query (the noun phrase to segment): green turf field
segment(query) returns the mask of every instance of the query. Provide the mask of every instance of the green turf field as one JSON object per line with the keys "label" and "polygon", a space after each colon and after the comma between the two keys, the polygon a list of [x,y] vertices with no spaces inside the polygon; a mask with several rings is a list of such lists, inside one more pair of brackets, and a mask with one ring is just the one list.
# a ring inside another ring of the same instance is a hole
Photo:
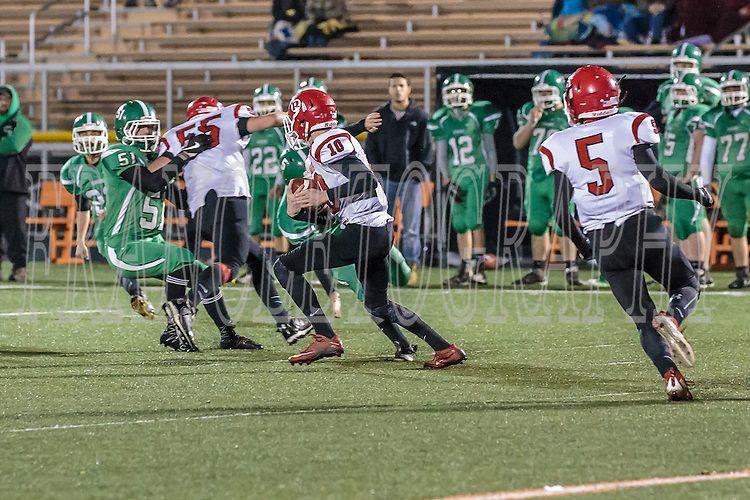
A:
{"label": "green turf field", "polygon": [[[218,338],[203,311],[195,326],[201,353],[186,354],[168,351],[157,344],[163,321],[149,322],[133,315],[124,292],[112,286],[112,274],[106,267],[72,268],[37,265],[32,270],[33,285],[0,284],[0,451],[0,498],[420,498],[590,482],[700,474],[705,471],[728,471],[750,468],[750,292],[728,293],[729,274],[717,274],[717,287],[706,293],[688,328],[699,362],[688,374],[695,382],[693,403],[667,403],[660,377],[641,350],[636,332],[608,292],[561,291],[561,272],[556,272],[548,293],[506,287],[518,273],[489,273],[496,286],[477,292],[440,290],[438,270],[423,278],[433,285],[425,290],[397,290],[394,294],[467,351],[466,364],[437,372],[421,370],[421,363],[391,363],[392,347],[367,319],[350,293],[344,292],[346,318],[335,323],[347,349],[344,357],[303,367],[290,367],[285,358],[299,349],[282,344],[251,288],[228,287],[224,293],[243,333],[265,343],[265,352],[225,352],[217,349]],[[610,497],[750,497],[750,479],[641,489]],[[161,301],[161,290],[155,281],[146,289],[156,303]],[[420,362],[430,357],[426,345],[420,344]]]}

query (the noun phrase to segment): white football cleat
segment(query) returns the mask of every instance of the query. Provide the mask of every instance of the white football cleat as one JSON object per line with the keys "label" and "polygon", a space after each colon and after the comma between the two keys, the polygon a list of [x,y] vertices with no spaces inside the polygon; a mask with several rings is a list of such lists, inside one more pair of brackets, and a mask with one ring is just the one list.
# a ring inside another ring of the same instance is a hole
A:
{"label": "white football cleat", "polygon": [[677,321],[670,315],[662,311],[654,316],[652,325],[667,343],[673,358],[679,363],[683,364],[688,367],[693,367],[695,363],[695,355],[692,347],[678,328]]}

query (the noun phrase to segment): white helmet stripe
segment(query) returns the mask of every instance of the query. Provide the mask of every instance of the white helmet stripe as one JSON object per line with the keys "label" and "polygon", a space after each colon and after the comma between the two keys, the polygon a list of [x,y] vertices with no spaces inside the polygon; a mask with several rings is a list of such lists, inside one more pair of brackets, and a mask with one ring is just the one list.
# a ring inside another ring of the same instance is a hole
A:
{"label": "white helmet stripe", "polygon": [[87,116],[86,121],[87,124],[91,124],[93,123],[92,114],[91,112],[87,112]]}
{"label": "white helmet stripe", "polygon": [[139,100],[135,100],[140,106],[142,110],[143,114],[143,116],[149,116],[149,112],[147,107],[143,101]]}

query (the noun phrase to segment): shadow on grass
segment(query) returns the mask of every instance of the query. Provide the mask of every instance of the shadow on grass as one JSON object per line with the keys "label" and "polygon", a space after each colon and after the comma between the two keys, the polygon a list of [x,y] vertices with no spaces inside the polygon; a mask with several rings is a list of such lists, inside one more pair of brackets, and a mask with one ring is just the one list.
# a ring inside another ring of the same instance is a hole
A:
{"label": "shadow on grass", "polygon": [[[570,410],[574,411],[625,408],[662,407],[676,404],[666,402],[661,396],[647,399],[567,400],[527,401],[523,400],[503,401],[464,402],[418,405],[312,405],[212,407],[181,409],[154,409],[114,411],[86,411],[60,412],[33,414],[29,413],[12,415],[1,420],[10,423],[21,420],[28,426],[33,418],[105,418],[111,421],[113,426],[129,423],[127,419],[133,419],[132,423],[150,423],[142,420],[154,421],[179,419],[194,420],[255,416],[256,417],[272,417],[317,414],[357,415],[362,414],[410,414],[500,412],[518,412],[560,410]],[[679,406],[691,406],[717,403],[746,402],[750,401],[749,397],[724,397],[706,398],[692,402],[678,403]],[[70,425],[86,425],[88,422],[76,422]],[[99,422],[89,422],[93,425],[102,424]],[[69,424],[60,422],[61,427]]]}

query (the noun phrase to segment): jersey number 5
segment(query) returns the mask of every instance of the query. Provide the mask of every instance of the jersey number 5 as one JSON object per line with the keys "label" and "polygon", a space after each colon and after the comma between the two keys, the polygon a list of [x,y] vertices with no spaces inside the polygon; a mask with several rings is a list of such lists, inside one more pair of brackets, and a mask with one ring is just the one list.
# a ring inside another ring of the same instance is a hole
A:
{"label": "jersey number 5", "polygon": [[600,133],[595,135],[581,138],[575,141],[578,158],[581,165],[584,169],[591,170],[598,170],[601,178],[601,182],[591,182],[587,183],[588,191],[595,196],[600,196],[609,193],[614,187],[607,161],[598,157],[592,159],[589,154],[589,146],[602,143],[603,139],[602,134]]}

